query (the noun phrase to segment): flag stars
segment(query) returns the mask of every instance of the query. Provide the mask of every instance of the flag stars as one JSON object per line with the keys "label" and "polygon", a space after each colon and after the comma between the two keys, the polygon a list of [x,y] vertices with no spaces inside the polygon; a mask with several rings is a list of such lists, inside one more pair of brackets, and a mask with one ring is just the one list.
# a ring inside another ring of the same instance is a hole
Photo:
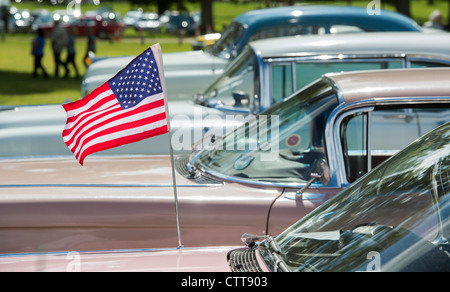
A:
{"label": "flag stars", "polygon": [[121,72],[110,81],[108,82],[114,93],[117,93],[116,97],[123,108],[130,108],[140,103],[144,99],[148,97],[162,92],[161,85],[159,82],[158,67],[156,65],[153,54],[149,51],[148,51],[130,64],[125,70]]}

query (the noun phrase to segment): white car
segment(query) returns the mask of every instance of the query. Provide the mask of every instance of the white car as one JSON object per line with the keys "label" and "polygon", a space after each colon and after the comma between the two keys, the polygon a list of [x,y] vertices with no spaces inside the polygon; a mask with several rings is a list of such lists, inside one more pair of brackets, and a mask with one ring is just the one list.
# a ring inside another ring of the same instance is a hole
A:
{"label": "white car", "polygon": [[[251,113],[257,113],[284,99],[310,82],[328,72],[417,67],[443,67],[450,65],[450,35],[408,33],[380,33],[360,34],[356,39],[353,34],[323,37],[315,36],[292,37],[257,41],[251,43],[238,58],[234,60],[220,78],[209,87],[203,94],[198,96],[196,105],[193,101],[169,101],[169,108],[172,130],[172,143],[175,153],[191,152],[191,145],[211,135],[220,136],[242,123],[244,117]],[[7,107],[0,111],[0,157],[30,157],[56,155],[72,155],[61,138],[67,115],[61,105],[39,106]],[[169,154],[169,138],[166,134],[98,153],[98,155],[108,154]],[[236,106],[234,97],[240,97],[240,107]]]}
{"label": "white car", "polygon": [[[172,101],[191,98],[195,94],[201,91],[217,77],[221,74],[221,70],[232,60],[239,55],[247,43],[256,40],[268,38],[298,35],[317,34],[334,34],[342,32],[405,31],[421,31],[420,27],[411,19],[397,13],[383,10],[380,15],[369,15],[365,7],[325,6],[309,6],[305,5],[255,10],[244,13],[235,18],[222,34],[220,39],[206,51],[199,51],[179,53],[168,53],[163,56],[169,100]],[[135,56],[125,56],[104,59],[93,63],[87,71],[82,82],[81,91],[82,98],[111,78],[130,62]]]}

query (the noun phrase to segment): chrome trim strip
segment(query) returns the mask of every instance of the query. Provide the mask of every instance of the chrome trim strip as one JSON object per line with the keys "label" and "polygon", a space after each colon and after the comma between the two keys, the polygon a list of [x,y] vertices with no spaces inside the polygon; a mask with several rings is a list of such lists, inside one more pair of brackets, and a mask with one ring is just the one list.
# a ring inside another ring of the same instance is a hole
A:
{"label": "chrome trim strip", "polygon": [[[246,184],[261,186],[270,187],[277,187],[300,188],[306,185],[307,182],[301,183],[278,183],[270,182],[258,181],[251,179],[240,178],[226,175],[216,171],[202,167],[203,168],[199,168],[200,171],[209,175],[213,177],[219,178],[219,179],[235,183],[239,183]],[[310,188],[314,188],[316,187],[312,185]]]}
{"label": "chrome trim strip", "polygon": [[296,74],[296,62],[292,62],[291,67],[292,81],[291,79],[292,85],[293,93],[297,92],[299,89],[298,87],[297,89]]}
{"label": "chrome trim strip", "polygon": [[440,63],[438,64],[445,65],[450,65],[450,59],[447,57],[443,56],[439,56],[423,54],[412,54],[406,56],[406,61],[408,64],[408,68],[409,68],[412,61],[421,62]]}
{"label": "chrome trim strip", "polygon": [[329,162],[330,171],[332,175],[332,181],[333,179],[333,174],[335,174],[334,178],[335,184],[341,187],[349,185],[346,175],[345,162],[342,153],[343,153],[342,144],[339,138],[340,136],[340,126],[343,120],[347,117],[356,113],[363,112],[369,112],[374,110],[374,107],[359,107],[351,109],[347,109],[353,107],[353,104],[343,104],[336,108],[330,115],[329,121],[326,126],[325,131],[326,134],[331,141],[334,141],[329,145],[327,145],[327,152],[330,156],[336,158]]}
{"label": "chrome trim strip", "polygon": [[366,136],[367,143],[366,147],[367,147],[367,170],[369,173],[372,169],[372,149],[371,145],[372,141],[371,137],[372,135],[372,111],[369,111],[367,117],[367,126],[366,132],[367,138]]}
{"label": "chrome trim strip", "polygon": [[[95,188],[99,187],[110,188],[119,188],[140,187],[144,188],[151,187],[173,187],[173,184],[1,184],[0,188],[30,188],[34,187],[38,188],[43,187],[56,187],[54,188],[63,187],[86,187],[84,188],[90,187]],[[177,184],[177,187],[208,187],[213,186],[217,187],[219,184],[183,184],[181,185]]]}
{"label": "chrome trim strip", "polygon": [[258,56],[258,61],[260,64],[260,95],[259,100],[259,112],[260,112],[270,107],[272,103],[272,68],[272,64],[265,62]]}
{"label": "chrome trim strip", "polygon": [[338,60],[347,61],[351,59],[355,59],[355,62],[369,61],[392,60],[403,59],[407,61],[420,61],[444,64],[450,65],[450,58],[446,56],[429,54],[405,53],[400,53],[372,54],[368,53],[356,54],[343,54],[339,53],[323,54],[317,54],[300,53],[296,54],[287,55],[282,57],[265,57],[266,61],[267,62],[305,61],[323,61]]}
{"label": "chrome trim strip", "polygon": [[[265,57],[266,62],[270,63],[275,62],[293,62],[304,61],[302,62],[316,61],[321,62],[319,61],[327,62],[331,60],[335,61],[336,60],[347,61],[353,59],[355,62],[370,61],[374,62],[382,60],[396,60],[401,58],[405,58],[408,54],[403,53],[371,54],[347,54],[335,53],[325,54],[327,53],[319,54],[300,53],[296,54],[295,53],[287,55],[280,57]],[[430,60],[433,56],[438,60],[450,60],[449,58],[441,57],[434,56],[430,55]]]}
{"label": "chrome trim strip", "polygon": [[93,250],[79,251],[75,250],[67,251],[57,251],[39,252],[17,253],[12,253],[0,254],[0,258],[26,257],[31,256],[60,255],[67,255],[68,253],[75,252],[81,254],[79,255],[100,254],[113,253],[117,254],[122,253],[147,252],[158,252],[169,251],[196,250],[200,249],[205,250],[226,250],[235,248],[239,248],[241,246],[218,246],[216,247],[190,247],[158,248],[152,248],[130,249],[122,249],[100,250]]}

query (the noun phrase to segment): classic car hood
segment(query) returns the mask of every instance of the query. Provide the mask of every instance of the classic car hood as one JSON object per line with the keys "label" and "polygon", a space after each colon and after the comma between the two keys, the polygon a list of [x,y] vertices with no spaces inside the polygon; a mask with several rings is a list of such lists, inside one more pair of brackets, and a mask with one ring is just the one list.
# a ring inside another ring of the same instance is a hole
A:
{"label": "classic car hood", "polygon": [[229,61],[216,57],[206,52],[202,51],[190,51],[186,52],[170,53],[163,54],[163,58],[164,70],[166,74],[170,71],[201,69],[220,69],[224,67]]}
{"label": "classic car hood", "polygon": [[[281,190],[249,187],[230,182],[223,182],[210,177],[191,178],[181,169],[186,161],[184,157],[175,157],[175,172],[178,200],[175,200],[170,156],[145,156],[87,157],[83,167],[74,158],[7,160],[0,162],[0,234],[2,241],[0,253],[107,250],[116,249],[177,248],[177,240],[175,202],[179,202],[181,222],[182,245],[188,247],[236,245],[240,244],[240,236],[246,232],[261,233],[265,226],[268,206]],[[293,222],[290,218],[288,222],[270,221],[278,233]],[[296,209],[294,218],[300,215]]]}
{"label": "classic car hood", "polygon": [[[72,155],[62,139],[62,133],[67,117],[62,105],[49,105],[45,106],[29,106],[4,108],[0,113],[0,158],[15,157],[26,157]],[[171,119],[172,133],[179,133],[182,128],[186,135],[192,131],[197,131],[200,138],[204,133],[204,127],[209,128],[225,124],[225,120],[221,111],[197,105],[190,101],[169,102],[169,111]],[[101,152],[101,154],[169,154],[168,142],[170,137],[166,134]],[[186,144],[174,148],[175,152],[190,152],[190,145]],[[190,144],[196,143],[192,135]]]}
{"label": "classic car hood", "polygon": [[[215,67],[222,68],[229,62],[227,60],[221,59],[203,51],[189,51],[187,52],[167,53],[163,54],[163,60],[164,70],[166,74],[173,70],[177,70],[210,69]],[[121,56],[119,57],[111,57],[97,61],[90,66],[84,77],[86,79],[94,76],[105,75],[114,76],[119,70],[123,68],[135,58],[135,56]]]}
{"label": "classic car hood", "polygon": [[73,252],[50,253],[40,254],[8,254],[0,256],[0,272],[64,272],[68,271],[93,272],[230,272],[227,262],[227,252],[237,247],[216,247],[214,248],[192,248],[170,249],[125,250],[109,251]]}
{"label": "classic car hood", "polygon": [[[191,177],[186,168],[188,157],[182,155],[176,156],[174,161],[176,188],[173,187],[171,156],[143,155],[136,156],[87,157],[83,166],[79,165],[75,158],[13,160],[5,160],[0,163],[0,237],[2,241],[0,253],[48,252],[156,248],[177,248],[177,214],[175,206],[178,201],[181,230],[181,244],[185,247],[199,247],[237,245],[241,243],[240,238],[243,233],[263,234],[269,226],[269,234],[277,234],[326,200],[326,193],[336,191],[311,190],[312,198],[304,194],[298,209],[297,204],[287,197],[274,202],[283,192],[283,188],[248,185],[204,175]],[[270,227],[268,224],[268,210],[272,203],[274,208],[270,214]],[[285,190],[286,197],[297,190]]]}
{"label": "classic car hood", "polygon": [[[155,156],[134,156],[104,157],[88,157],[84,166],[80,166],[74,158],[46,159],[6,160],[0,164],[2,179],[0,183],[0,187],[13,187],[17,188],[31,186],[134,186],[172,186],[171,165],[170,157],[164,156]],[[181,176],[177,176],[177,184],[181,186],[188,185],[195,185],[195,183],[186,179]]]}
{"label": "classic car hood", "polygon": [[[209,78],[208,80],[221,73],[228,61],[224,60],[202,51],[190,51],[184,52],[163,54],[164,71],[169,100],[174,99],[170,96],[178,96],[184,92],[174,88],[182,77],[194,76],[203,79],[195,83],[196,87],[189,90],[188,94],[181,96],[184,98],[192,98],[192,95],[202,91],[209,83],[201,77]],[[114,76],[132,60],[135,56],[125,56],[123,57],[113,57],[101,60],[91,65],[83,77],[82,86],[82,97],[91,92]],[[205,82],[203,86],[198,85]],[[189,86],[189,83],[184,86]]]}
{"label": "classic car hood", "polygon": [[122,56],[118,57],[109,57],[105,59],[100,60],[91,64],[85,74],[84,78],[88,78],[93,76],[102,75],[107,75],[114,76],[122,68],[123,68],[135,58],[135,56]]}

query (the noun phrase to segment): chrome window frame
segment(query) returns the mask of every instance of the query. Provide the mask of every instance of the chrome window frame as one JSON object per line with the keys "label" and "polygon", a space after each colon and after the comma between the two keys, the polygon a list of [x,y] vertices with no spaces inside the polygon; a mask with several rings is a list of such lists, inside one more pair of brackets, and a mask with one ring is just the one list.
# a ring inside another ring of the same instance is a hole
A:
{"label": "chrome window frame", "polygon": [[[450,104],[450,96],[434,97],[396,97],[376,98],[350,103],[343,102],[342,92],[331,79],[327,78],[335,89],[340,103],[330,114],[325,127],[325,144],[327,157],[330,158],[328,162],[331,175],[331,180],[329,186],[321,186],[311,185],[310,189],[323,188],[344,188],[351,184],[347,179],[342,150],[342,145],[340,139],[340,126],[343,119],[348,116],[360,111],[370,112],[374,110],[376,106],[416,105],[425,104]],[[204,175],[209,176],[233,183],[239,183],[257,186],[279,188],[302,188],[306,183],[278,183],[258,181],[226,175],[208,168],[197,165],[200,172]]]}
{"label": "chrome window frame", "polygon": [[[347,117],[358,112],[364,113],[368,113],[368,123],[367,127],[368,135],[368,142],[370,142],[371,124],[371,112],[378,106],[398,106],[402,105],[409,106],[416,106],[422,104],[450,104],[450,96],[432,97],[423,97],[397,97],[375,98],[350,103],[346,104],[345,102],[341,103],[331,114],[325,127],[325,141],[331,141],[331,143],[325,145],[328,156],[336,158],[333,160],[328,162],[332,177],[331,184],[337,187],[346,187],[351,184],[348,180],[345,168],[345,160],[344,160],[342,144],[340,138],[340,130],[342,121]],[[367,147],[368,154],[366,159],[371,160],[371,147],[369,143]],[[343,96],[341,91],[338,87],[338,96]],[[368,161],[368,170],[369,172],[372,168]],[[333,178],[333,173],[336,176]]]}
{"label": "chrome window frame", "polygon": [[300,63],[314,62],[317,63],[325,63],[329,61],[352,62],[356,63],[363,62],[397,61],[401,61],[402,68],[411,68],[411,62],[426,62],[449,66],[450,66],[450,58],[438,56],[421,54],[407,54],[403,53],[381,54],[339,54],[335,53],[331,54],[305,55],[301,53],[283,57],[269,57],[261,58],[260,54],[257,55],[261,70],[260,75],[261,80],[260,105],[260,111],[273,105],[271,95],[273,86],[272,81],[272,72],[271,68],[274,63],[279,64],[291,64],[293,91],[294,93],[302,88],[296,88],[295,75],[296,77],[296,68],[295,64]]}
{"label": "chrome window frame", "polygon": [[[407,68],[408,65],[405,54],[331,54],[309,55],[301,55],[295,56],[295,53],[294,56],[278,57],[267,57],[261,60],[262,64],[260,76],[264,75],[262,82],[263,81],[269,83],[265,87],[261,87],[261,91],[265,94],[262,99],[265,101],[263,108],[267,108],[273,105],[271,96],[273,87],[272,80],[272,66],[275,64],[290,64],[292,72],[292,79],[291,81],[293,86],[292,90],[293,94],[302,88],[297,88],[296,79],[296,64],[303,63],[325,63],[330,61],[346,63],[352,63],[373,62],[373,63],[385,61],[400,61],[403,68]],[[450,58],[447,63],[450,67]]]}

